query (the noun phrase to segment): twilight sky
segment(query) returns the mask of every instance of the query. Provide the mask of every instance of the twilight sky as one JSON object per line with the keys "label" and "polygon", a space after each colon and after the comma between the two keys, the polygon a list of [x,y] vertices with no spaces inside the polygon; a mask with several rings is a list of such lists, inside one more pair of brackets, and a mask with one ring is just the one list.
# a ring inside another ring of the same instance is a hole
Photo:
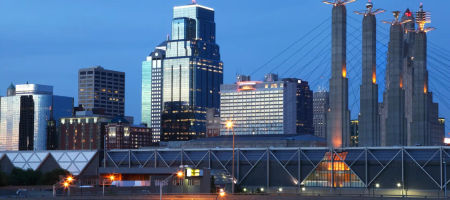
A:
{"label": "twilight sky", "polygon": [[[53,85],[55,94],[77,98],[77,72],[79,68],[101,65],[106,68],[126,72],[126,114],[134,116],[136,122],[140,122],[140,107],[141,63],[145,58],[170,32],[172,7],[176,5],[190,4],[190,0],[43,0],[36,1],[21,0],[0,0],[0,95],[5,95],[9,83],[21,84],[26,82]],[[233,82],[236,73],[250,74],[318,24],[331,16],[331,6],[325,5],[318,0],[214,0],[198,0],[199,4],[212,7],[216,10],[217,40],[224,65],[225,84]],[[424,2],[425,10],[432,12],[432,26],[438,29],[429,34],[429,40],[450,52],[450,27],[449,16],[450,0],[374,0],[375,8],[383,8],[390,12],[378,15],[378,20],[392,20],[391,11],[409,8],[416,12],[420,2]],[[361,0],[348,6],[348,14],[358,19],[362,18],[353,14],[354,10],[363,10],[366,0]],[[446,93],[450,76],[447,74],[440,78],[445,85],[430,89]],[[261,79],[264,74],[274,67],[270,66],[253,74],[252,79]],[[441,108],[441,115],[450,120],[450,109]],[[450,94],[440,98],[448,105]],[[312,85],[314,90],[318,85]],[[380,76],[379,81],[384,81]]]}

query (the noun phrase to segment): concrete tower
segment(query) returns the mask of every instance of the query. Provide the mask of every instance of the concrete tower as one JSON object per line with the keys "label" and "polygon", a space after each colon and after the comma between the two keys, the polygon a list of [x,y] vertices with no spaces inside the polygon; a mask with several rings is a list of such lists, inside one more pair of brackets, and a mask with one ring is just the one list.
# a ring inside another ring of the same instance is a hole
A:
{"label": "concrete tower", "polygon": [[415,28],[415,22],[413,13],[408,9],[407,9],[402,17],[402,21],[408,21],[403,24],[404,32],[404,48],[405,50],[403,68],[403,84],[405,92],[405,114],[407,122],[407,145],[411,145],[411,133],[412,111],[412,98],[413,88],[412,90],[413,84],[413,60],[414,56],[413,54],[414,50]]}
{"label": "concrete tower", "polygon": [[433,127],[438,118],[432,113],[436,113],[437,106],[435,106],[432,100],[432,94],[428,88],[427,54],[427,32],[433,30],[433,28],[425,28],[425,24],[431,22],[430,19],[429,14],[423,10],[423,6],[421,5],[419,10],[416,14],[416,22],[418,26],[415,34],[413,64],[413,83],[412,106],[411,140],[410,145],[431,145],[431,139]]}
{"label": "concrete tower", "polygon": [[348,109],[348,83],[346,65],[346,8],[346,4],[356,1],[354,0],[335,0],[334,2],[322,1],[333,6],[332,13],[332,64],[331,68],[332,72],[330,83],[329,103],[330,107],[327,116],[327,138],[328,146],[337,148],[349,146],[350,140],[350,113]]}
{"label": "concrete tower", "polygon": [[399,21],[399,11],[394,11],[394,21],[390,22],[383,21],[390,24],[390,39],[388,49],[388,62],[386,72],[386,90],[384,94],[384,109],[388,109],[385,111],[386,116],[382,118],[385,120],[384,127],[385,125],[384,139],[384,145],[389,146],[399,146],[406,145],[406,128],[405,105],[405,92],[403,86],[403,67],[404,45],[403,37],[404,31],[402,24],[406,23],[408,21]]}
{"label": "concrete tower", "polygon": [[372,11],[373,5],[370,0],[366,5],[367,10],[364,12],[354,12],[358,14],[364,15],[362,24],[363,28],[362,35],[362,82],[360,88],[360,105],[359,128],[359,146],[380,146],[381,139],[380,138],[380,119],[378,111],[378,86],[376,76],[376,19],[375,15],[384,12],[384,10],[377,9]]}

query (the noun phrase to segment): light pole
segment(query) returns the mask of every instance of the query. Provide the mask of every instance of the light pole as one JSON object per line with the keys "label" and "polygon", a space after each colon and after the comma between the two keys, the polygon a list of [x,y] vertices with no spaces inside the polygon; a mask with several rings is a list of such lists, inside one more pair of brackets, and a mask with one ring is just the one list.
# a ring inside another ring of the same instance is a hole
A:
{"label": "light pole", "polygon": [[[102,191],[102,195],[105,196],[105,180],[106,180],[104,177],[102,183],[103,183],[102,186],[103,184]],[[108,177],[111,181],[112,183],[115,179],[115,176],[113,175],[111,175]]]}
{"label": "light pole", "polygon": [[180,170],[175,173],[173,173],[168,177],[162,181],[161,181],[159,185],[160,185],[160,200],[162,200],[162,192],[163,194],[162,190],[164,183],[169,180],[169,179],[175,175],[180,178],[184,176],[184,173]]}
{"label": "light pole", "polygon": [[235,163],[234,165],[235,159],[235,138],[234,125],[232,121],[227,121],[226,123],[226,127],[229,131],[231,128],[232,134],[232,141],[233,139],[232,146],[232,194],[234,194],[235,186],[235,180],[234,169]]}
{"label": "light pole", "polygon": [[444,167],[444,194],[446,198],[447,196],[447,183],[446,168],[446,162],[445,160],[443,161]]}

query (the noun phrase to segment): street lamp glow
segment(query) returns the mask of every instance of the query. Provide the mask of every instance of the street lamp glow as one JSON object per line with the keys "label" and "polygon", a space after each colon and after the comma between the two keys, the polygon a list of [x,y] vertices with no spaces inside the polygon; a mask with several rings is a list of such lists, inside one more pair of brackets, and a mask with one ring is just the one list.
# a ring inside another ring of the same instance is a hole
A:
{"label": "street lamp glow", "polygon": [[399,187],[401,187],[401,183],[397,183],[397,187],[401,188]]}
{"label": "street lamp glow", "polygon": [[74,177],[71,176],[67,177],[67,181],[70,182],[74,181],[73,180],[73,178]]}
{"label": "street lamp glow", "polygon": [[224,197],[225,196],[225,192],[224,189],[220,189],[219,194],[220,197]]}
{"label": "street lamp glow", "polygon": [[110,175],[109,178],[112,182],[113,181],[115,180],[115,176],[114,175]]}
{"label": "street lamp glow", "polygon": [[246,192],[247,192],[247,188],[243,188],[243,191]]}
{"label": "street lamp glow", "polygon": [[177,174],[178,177],[183,177],[183,172],[182,171],[178,171]]}
{"label": "street lamp glow", "polygon": [[375,185],[376,188],[379,188],[380,186],[379,182],[378,184],[377,182]]}
{"label": "street lamp glow", "polygon": [[66,189],[67,188],[69,187],[69,183],[68,182],[64,182],[63,185]]}
{"label": "street lamp glow", "polygon": [[284,191],[282,190],[284,189],[280,187],[278,190],[280,192]]}
{"label": "street lamp glow", "polygon": [[301,190],[304,191],[307,189],[304,187],[302,187]]}
{"label": "street lamp glow", "polygon": [[260,189],[261,192],[264,192],[264,188],[262,186]]}
{"label": "street lamp glow", "polygon": [[227,121],[225,126],[226,126],[227,129],[232,129],[233,127],[233,122],[231,121]]}

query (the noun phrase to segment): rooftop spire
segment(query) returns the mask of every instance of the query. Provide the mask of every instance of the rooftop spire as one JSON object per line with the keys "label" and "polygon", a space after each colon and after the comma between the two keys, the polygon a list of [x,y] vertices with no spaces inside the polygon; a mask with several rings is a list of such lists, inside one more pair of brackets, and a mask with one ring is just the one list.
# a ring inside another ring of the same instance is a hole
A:
{"label": "rooftop spire", "polygon": [[421,32],[419,31],[428,32],[433,30],[436,28],[425,28],[425,26],[427,23],[431,23],[431,20],[430,13],[423,10],[423,4],[421,3],[420,2],[419,11],[416,12],[416,22],[418,25],[418,30],[416,31]]}
{"label": "rooftop spire", "polygon": [[371,0],[368,0],[367,4],[366,2],[366,11],[354,11],[354,13],[366,16],[370,14],[371,15],[375,15],[385,12],[385,10],[381,9],[377,9],[373,11],[373,4]]}
{"label": "rooftop spire", "polygon": [[332,1],[323,0],[322,2],[326,4],[337,6],[338,5],[344,5],[357,1],[355,0],[334,0],[334,2]]}

